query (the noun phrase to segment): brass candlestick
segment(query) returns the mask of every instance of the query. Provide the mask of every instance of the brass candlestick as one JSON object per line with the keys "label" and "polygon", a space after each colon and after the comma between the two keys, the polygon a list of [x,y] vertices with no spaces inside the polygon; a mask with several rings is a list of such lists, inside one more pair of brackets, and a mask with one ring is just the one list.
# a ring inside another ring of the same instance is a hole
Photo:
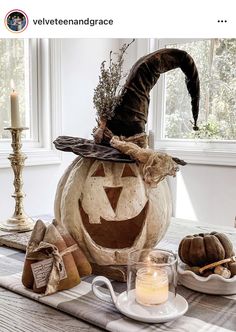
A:
{"label": "brass candlestick", "polygon": [[14,183],[15,191],[12,195],[13,198],[15,198],[15,210],[13,216],[6,221],[6,222],[1,224],[0,227],[2,230],[9,231],[16,231],[21,232],[28,231],[33,229],[34,223],[32,219],[28,216],[26,214],[24,210],[23,204],[23,200],[25,196],[24,192],[22,191],[23,183],[22,174],[24,163],[27,158],[25,154],[21,152],[22,145],[21,140],[21,135],[23,130],[30,129],[26,127],[13,128],[15,127],[4,128],[10,131],[12,136],[12,143],[11,145],[13,149],[13,153],[10,154],[8,158],[10,160],[11,164],[14,174]]}

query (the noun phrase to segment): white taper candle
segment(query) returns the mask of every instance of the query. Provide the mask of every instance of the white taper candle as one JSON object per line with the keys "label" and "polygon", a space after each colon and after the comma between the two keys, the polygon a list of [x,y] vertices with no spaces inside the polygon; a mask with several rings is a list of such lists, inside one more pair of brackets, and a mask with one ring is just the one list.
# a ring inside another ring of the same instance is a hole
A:
{"label": "white taper candle", "polygon": [[21,126],[20,120],[19,105],[19,100],[18,95],[14,88],[14,82],[15,81],[11,80],[11,85],[12,91],[10,95],[11,111],[11,127],[16,128],[22,127]]}

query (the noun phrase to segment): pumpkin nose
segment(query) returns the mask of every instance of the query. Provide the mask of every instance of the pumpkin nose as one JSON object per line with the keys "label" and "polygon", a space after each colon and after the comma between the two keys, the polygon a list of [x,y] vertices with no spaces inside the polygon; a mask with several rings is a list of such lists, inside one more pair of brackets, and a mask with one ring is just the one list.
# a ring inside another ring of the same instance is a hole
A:
{"label": "pumpkin nose", "polygon": [[117,206],[118,202],[122,189],[121,185],[120,187],[104,187],[104,189],[108,198],[109,201],[114,211],[115,211]]}

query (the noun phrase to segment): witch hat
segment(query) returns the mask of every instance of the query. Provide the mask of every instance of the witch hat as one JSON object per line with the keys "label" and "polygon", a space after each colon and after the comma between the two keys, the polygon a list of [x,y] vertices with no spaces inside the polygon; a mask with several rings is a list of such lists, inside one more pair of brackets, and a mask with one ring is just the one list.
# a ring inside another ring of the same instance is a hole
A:
{"label": "witch hat", "polygon": [[[131,157],[119,151],[109,144],[109,140],[113,135],[122,137],[128,140],[145,133],[145,126],[148,115],[148,110],[150,98],[149,93],[159,78],[161,74],[173,69],[180,68],[185,75],[186,86],[191,97],[192,113],[194,121],[193,129],[198,131],[197,122],[199,110],[200,88],[198,72],[195,63],[189,54],[183,50],[173,49],[161,49],[145,56],[139,59],[133,66],[122,90],[122,100],[114,109],[112,118],[101,122],[102,134],[101,140],[97,138],[95,132],[95,140],[89,140],[80,138],[65,136],[58,137],[54,142],[57,149],[64,151],[70,151],[83,157],[93,158],[107,161],[120,162],[136,162]],[[108,140],[105,132],[109,131]],[[138,139],[134,142],[140,146]]]}

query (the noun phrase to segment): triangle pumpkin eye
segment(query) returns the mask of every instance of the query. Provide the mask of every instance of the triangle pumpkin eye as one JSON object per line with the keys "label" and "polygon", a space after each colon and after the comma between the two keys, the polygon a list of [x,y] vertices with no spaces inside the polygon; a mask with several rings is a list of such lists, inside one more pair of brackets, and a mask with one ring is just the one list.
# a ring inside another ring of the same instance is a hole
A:
{"label": "triangle pumpkin eye", "polygon": [[122,177],[136,177],[135,173],[133,171],[129,165],[125,164],[122,175]]}
{"label": "triangle pumpkin eye", "polygon": [[95,171],[92,175],[92,177],[105,177],[105,173],[104,168],[102,163],[101,162]]}

